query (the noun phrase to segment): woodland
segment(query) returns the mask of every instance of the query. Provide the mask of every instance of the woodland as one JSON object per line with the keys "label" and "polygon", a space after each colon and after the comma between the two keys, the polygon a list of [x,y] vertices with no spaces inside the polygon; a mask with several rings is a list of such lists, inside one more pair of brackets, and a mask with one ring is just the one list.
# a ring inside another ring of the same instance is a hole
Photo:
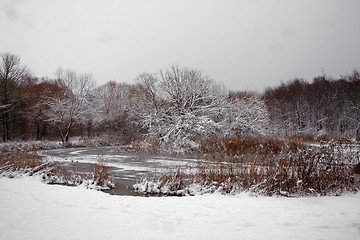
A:
{"label": "woodland", "polygon": [[179,145],[192,145],[207,137],[229,137],[233,136],[244,137],[286,136],[310,134],[314,136],[327,135],[355,137],[360,135],[360,73],[356,70],[349,74],[336,79],[323,75],[315,77],[311,82],[300,79],[289,80],[276,87],[266,89],[263,93],[240,91],[229,91],[220,83],[213,80],[203,72],[192,68],[173,65],[156,73],[141,73],[133,84],[110,81],[98,87],[91,73],[79,73],[75,70],[58,68],[55,72],[55,78],[37,78],[21,61],[20,57],[9,53],[2,53],[0,60],[0,126],[2,142],[25,140],[61,140],[64,144],[72,137],[92,138],[96,137],[111,138],[124,144],[145,139],[156,139],[166,142],[174,142]]}

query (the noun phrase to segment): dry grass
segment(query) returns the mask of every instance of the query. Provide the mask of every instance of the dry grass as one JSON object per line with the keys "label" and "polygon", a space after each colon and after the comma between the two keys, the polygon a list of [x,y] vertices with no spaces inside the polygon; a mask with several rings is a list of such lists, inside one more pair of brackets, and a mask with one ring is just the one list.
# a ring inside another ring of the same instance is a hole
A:
{"label": "dry grass", "polygon": [[227,156],[239,156],[245,154],[253,153],[264,154],[277,154],[284,150],[291,151],[297,151],[298,149],[303,147],[303,145],[300,141],[291,139],[290,138],[286,140],[278,138],[272,137],[263,138],[255,137],[248,137],[244,138],[236,137],[213,137],[202,140],[200,143],[199,150],[200,153],[222,153]]}
{"label": "dry grass", "polygon": [[13,150],[15,151],[7,151],[3,149],[1,152],[0,159],[0,170],[3,171],[29,171],[34,168],[41,166],[43,164],[42,157],[38,155],[36,151],[29,152],[25,151]]}
{"label": "dry grass", "polygon": [[[265,195],[274,195],[297,196],[340,194],[359,190],[359,182],[355,181],[353,166],[359,161],[359,151],[352,149],[352,144],[332,141],[328,144],[323,144],[319,147],[305,147],[296,140],[283,140],[267,138],[263,139],[255,138],[238,139],[210,138],[203,141],[201,145],[206,161],[199,160],[197,165],[187,169],[179,167],[172,169],[166,169],[146,177],[138,184],[137,190],[146,193],[159,193],[171,195],[180,195],[213,192],[217,191],[222,193],[229,194],[245,191]],[[148,186],[141,188],[141,184],[147,184]]]}
{"label": "dry grass", "polygon": [[81,176],[76,174],[69,173],[62,167],[60,163],[56,162],[48,162],[44,161],[42,157],[36,151],[32,151],[28,152],[26,147],[21,150],[19,146],[18,148],[13,148],[9,151],[2,149],[0,160],[0,172],[5,176],[11,177],[20,176],[24,174],[31,176],[36,175],[40,175],[43,181],[49,184],[58,184],[70,186],[74,186],[82,184],[83,181]]}
{"label": "dry grass", "polygon": [[100,186],[104,186],[107,182],[109,178],[109,172],[107,164],[104,158],[99,158],[97,163],[95,165],[93,175],[94,182],[95,182]]}

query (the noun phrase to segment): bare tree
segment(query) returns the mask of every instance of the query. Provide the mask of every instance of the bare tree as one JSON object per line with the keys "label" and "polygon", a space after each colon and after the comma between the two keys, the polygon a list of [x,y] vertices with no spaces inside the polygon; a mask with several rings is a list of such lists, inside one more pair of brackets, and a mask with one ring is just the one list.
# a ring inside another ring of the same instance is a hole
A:
{"label": "bare tree", "polygon": [[9,53],[1,53],[0,72],[0,108],[2,121],[3,139],[4,142],[9,141],[11,136],[10,129],[10,124],[11,116],[17,104],[16,89],[28,78],[30,74],[28,69],[20,63],[20,57]]}
{"label": "bare tree", "polygon": [[110,132],[115,133],[126,141],[134,137],[136,137],[138,128],[134,124],[134,115],[135,96],[134,92],[137,86],[123,83],[118,83],[111,81],[101,86],[96,89],[96,93],[98,104],[99,109],[99,113],[101,113],[101,116],[98,122],[102,129],[112,131]]}
{"label": "bare tree", "polygon": [[159,91],[160,91],[159,86],[159,80],[156,74],[146,73],[141,73],[136,79],[139,85],[140,91],[137,91],[137,100],[135,105],[136,107],[136,114],[142,121],[144,128],[148,129],[151,134],[153,131],[153,127],[159,125],[158,121],[161,119],[161,115],[163,114],[163,110],[162,105],[164,101],[161,97]]}
{"label": "bare tree", "polygon": [[103,119],[107,124],[116,121],[123,113],[128,107],[129,103],[130,87],[126,84],[118,84],[115,82],[111,81],[99,87],[98,87],[96,91],[97,97],[99,101],[101,112],[103,116]]}

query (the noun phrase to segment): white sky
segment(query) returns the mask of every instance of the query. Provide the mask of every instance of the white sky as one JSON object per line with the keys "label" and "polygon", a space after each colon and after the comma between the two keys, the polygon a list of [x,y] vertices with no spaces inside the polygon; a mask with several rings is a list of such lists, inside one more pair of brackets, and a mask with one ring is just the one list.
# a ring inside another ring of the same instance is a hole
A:
{"label": "white sky", "polygon": [[202,70],[215,80],[224,83],[227,88],[233,90],[252,90],[261,91],[266,87],[272,87],[296,77],[308,80],[323,73],[334,78],[351,73],[354,68],[360,69],[360,0],[123,0],[0,0],[0,52],[9,52],[21,56],[23,61],[37,77],[54,77],[55,70],[59,67],[75,69],[79,72],[92,72],[99,85],[111,80],[132,83],[139,73],[145,72],[156,73],[172,64],[177,64]]}

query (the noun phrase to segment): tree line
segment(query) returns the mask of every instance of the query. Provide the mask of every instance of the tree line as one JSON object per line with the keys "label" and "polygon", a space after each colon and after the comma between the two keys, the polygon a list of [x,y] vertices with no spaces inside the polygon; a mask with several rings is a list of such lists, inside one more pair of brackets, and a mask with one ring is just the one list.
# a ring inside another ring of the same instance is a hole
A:
{"label": "tree line", "polygon": [[271,116],[272,128],[273,133],[281,135],[308,134],[317,134],[346,135],[351,136],[360,135],[360,73],[355,70],[349,76],[343,76],[338,79],[333,79],[324,75],[314,78],[311,84],[301,79],[296,79],[275,88],[267,89],[263,95],[266,100],[268,110]]}
{"label": "tree line", "polygon": [[67,142],[70,136],[78,136],[89,137],[106,135],[115,136],[126,143],[143,137],[175,141],[180,144],[195,143],[202,138],[212,136],[248,136],[287,135],[308,133],[359,134],[360,84],[359,72],[355,71],[350,75],[337,80],[329,79],[324,76],[315,78],[311,84],[301,80],[295,80],[267,90],[262,94],[242,91],[232,92],[225,89],[223,85],[214,81],[201,71],[195,69],[174,65],[155,74],[143,73],[138,76],[134,84],[118,83],[111,81],[98,87],[90,73],[78,73],[74,70],[60,68],[56,70],[54,79],[38,79],[31,74],[28,68],[21,63],[21,58],[10,53],[2,53],[0,61],[0,110],[2,141],[37,139],[59,139],[63,142]]}

